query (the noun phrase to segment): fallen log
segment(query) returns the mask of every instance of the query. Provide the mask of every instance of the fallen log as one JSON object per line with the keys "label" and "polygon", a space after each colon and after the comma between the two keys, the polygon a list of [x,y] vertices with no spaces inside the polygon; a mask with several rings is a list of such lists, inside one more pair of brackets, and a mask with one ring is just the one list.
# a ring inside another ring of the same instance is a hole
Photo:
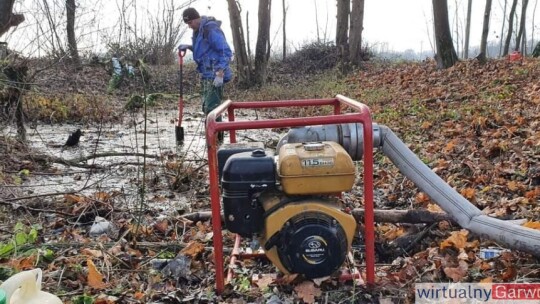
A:
{"label": "fallen log", "polygon": [[[439,212],[433,212],[426,210],[374,210],[374,216],[376,222],[392,223],[403,223],[418,224],[422,223],[429,224],[438,222],[443,221],[448,221],[453,223],[453,221],[449,215],[445,213]],[[357,208],[352,210],[352,214],[358,222],[363,222],[365,210],[363,209]]]}
{"label": "fallen log", "polygon": [[[433,212],[426,210],[374,210],[375,222],[396,223],[403,223],[418,224],[422,223],[429,224],[444,221],[454,222],[447,213]],[[182,217],[194,222],[201,221],[206,221],[211,219],[211,211],[201,211],[182,215]],[[358,208],[352,210],[352,214],[357,221],[358,222],[363,223],[364,209]],[[222,215],[222,223],[223,221],[223,213]]]}

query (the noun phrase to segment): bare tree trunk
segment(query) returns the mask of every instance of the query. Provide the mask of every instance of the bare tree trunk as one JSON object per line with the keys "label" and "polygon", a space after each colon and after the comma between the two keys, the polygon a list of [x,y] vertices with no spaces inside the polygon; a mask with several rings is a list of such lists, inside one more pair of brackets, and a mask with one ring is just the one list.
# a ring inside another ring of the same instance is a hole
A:
{"label": "bare tree trunk", "polygon": [[464,59],[468,59],[469,53],[469,44],[470,36],[471,18],[472,4],[472,0],[468,0],[467,12],[466,21],[465,37],[463,53],[463,57]]}
{"label": "bare tree trunk", "polygon": [[318,1],[314,0],[315,14],[316,27],[317,39],[317,43],[320,43],[321,41],[320,37],[319,28],[318,13],[317,2]]}
{"label": "bare tree trunk", "polygon": [[77,43],[75,35],[75,27],[74,29],[75,21],[75,13],[76,7],[75,0],[66,0],[66,12],[67,26],[66,24],[67,38],[69,51],[72,63],[76,69],[81,69],[81,63],[80,58],[78,52]]}
{"label": "bare tree trunk", "polygon": [[508,29],[503,51],[502,56],[504,56],[508,55],[511,40],[513,29],[513,24],[514,16],[518,0],[513,0],[510,12],[509,14]]}
{"label": "bare tree trunk", "polygon": [[338,49],[339,55],[342,60],[348,57],[348,33],[349,27],[350,5],[350,0],[337,0],[337,5],[336,28],[336,46]]}
{"label": "bare tree trunk", "polygon": [[28,68],[25,63],[20,64],[14,64],[4,68],[3,72],[7,79],[7,85],[5,91],[5,93],[1,95],[3,100],[9,108],[14,108],[15,117],[17,129],[17,135],[20,141],[26,141],[26,131],[24,123],[23,100],[22,98],[23,94],[29,87],[27,83],[27,74]]}
{"label": "bare tree trunk", "polygon": [[447,0],[432,0],[434,19],[434,24],[435,36],[437,52],[436,56],[437,66],[439,69],[444,68],[448,68],[454,65],[458,60],[456,52],[453,43],[449,24]]}
{"label": "bare tree trunk", "polygon": [[505,27],[506,17],[507,4],[507,0],[504,0],[503,16],[503,20],[500,34],[499,51],[499,57],[503,56],[502,55],[503,45],[503,39]]}
{"label": "bare tree trunk", "polygon": [[528,0],[523,0],[522,3],[522,9],[520,23],[519,31],[518,32],[516,41],[516,45],[514,49],[515,51],[519,51],[521,41],[524,36],[525,25],[526,19],[526,13],[528,4]]}
{"label": "bare tree trunk", "polygon": [[484,15],[483,24],[483,28],[482,32],[480,49],[480,53],[477,58],[481,63],[485,63],[487,60],[487,41],[489,30],[490,15],[492,4],[492,0],[486,0]]}
{"label": "bare tree trunk", "polygon": [[0,36],[7,32],[10,28],[18,25],[25,20],[24,15],[20,14],[12,14],[13,7],[15,0],[0,0]]}
{"label": "bare tree trunk", "polygon": [[286,17],[287,13],[286,2],[285,0],[282,0],[282,4],[283,20],[283,29],[282,27],[283,33],[283,51],[282,60],[285,60],[286,58],[287,49],[286,36]]}
{"label": "bare tree trunk", "polygon": [[249,12],[246,12],[246,29],[247,49],[248,61],[251,62],[252,60],[253,59],[250,45],[251,45],[250,41],[249,28]]}
{"label": "bare tree trunk", "polygon": [[455,14],[454,18],[455,22],[455,31],[454,29],[455,36],[452,38],[455,38],[455,47],[456,53],[459,59],[460,45],[459,25],[459,10],[458,1],[456,0],[454,1],[455,5]]}
{"label": "bare tree trunk", "polygon": [[349,50],[348,44],[349,42],[349,21],[350,13],[351,9],[350,0],[337,0],[336,32],[336,46],[338,54],[338,60],[341,71],[345,74],[345,71],[348,70]]}
{"label": "bare tree trunk", "polygon": [[255,80],[258,85],[263,86],[266,82],[268,61],[270,53],[270,26],[271,0],[259,0],[258,17],[259,24],[258,27],[258,33],[255,54]]}
{"label": "bare tree trunk", "polygon": [[351,64],[356,65],[360,64],[362,60],[362,56],[361,51],[363,25],[364,13],[364,0],[352,0],[352,7],[350,23],[350,33],[349,56],[349,60]]}
{"label": "bare tree trunk", "polygon": [[531,46],[530,51],[531,55],[533,53],[533,49],[535,46],[534,40],[535,24],[535,19],[536,11],[538,3],[538,0],[535,0],[534,9],[532,10],[533,16],[532,14],[532,19],[531,36]]}
{"label": "bare tree trunk", "polygon": [[337,0],[336,33],[336,46],[342,46],[348,44],[348,38],[350,7],[350,0]]}
{"label": "bare tree trunk", "polygon": [[527,54],[527,43],[526,34],[527,36],[526,28],[524,28],[522,38],[521,48],[521,52],[525,57]]}
{"label": "bare tree trunk", "polygon": [[244,35],[241,17],[240,10],[236,1],[234,0],[227,0],[228,4],[231,28],[232,33],[233,37],[233,43],[235,51],[235,55],[237,67],[238,80],[238,84],[242,87],[249,87],[251,84],[251,68],[248,56],[246,52],[246,44],[244,40]]}

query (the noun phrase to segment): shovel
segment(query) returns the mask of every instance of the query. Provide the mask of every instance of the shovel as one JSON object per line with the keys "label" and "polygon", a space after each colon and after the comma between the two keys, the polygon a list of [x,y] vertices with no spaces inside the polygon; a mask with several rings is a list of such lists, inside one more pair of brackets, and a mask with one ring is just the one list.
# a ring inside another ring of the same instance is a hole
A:
{"label": "shovel", "polygon": [[183,58],[185,55],[186,51],[179,50],[178,53],[180,72],[180,94],[178,104],[178,121],[176,126],[175,127],[176,142],[179,145],[183,144],[184,138],[184,129],[181,125],[183,117],[183,103],[184,105],[183,96]]}

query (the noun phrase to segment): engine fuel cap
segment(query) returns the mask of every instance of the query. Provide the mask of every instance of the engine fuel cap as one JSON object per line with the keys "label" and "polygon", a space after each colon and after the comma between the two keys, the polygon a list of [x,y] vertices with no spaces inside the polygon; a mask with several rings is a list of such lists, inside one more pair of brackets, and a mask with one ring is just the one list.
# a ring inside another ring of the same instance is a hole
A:
{"label": "engine fuel cap", "polygon": [[324,144],[320,142],[312,142],[310,143],[304,143],[303,145],[305,150],[308,151],[320,151],[324,149]]}
{"label": "engine fuel cap", "polygon": [[266,154],[264,150],[262,149],[257,149],[253,151],[252,150],[251,156],[254,157],[262,157],[266,156]]}

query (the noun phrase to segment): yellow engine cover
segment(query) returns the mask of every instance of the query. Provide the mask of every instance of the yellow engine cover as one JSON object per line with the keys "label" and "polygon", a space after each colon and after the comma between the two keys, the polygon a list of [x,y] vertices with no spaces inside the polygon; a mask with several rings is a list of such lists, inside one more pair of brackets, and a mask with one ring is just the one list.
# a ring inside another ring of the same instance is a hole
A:
{"label": "yellow engine cover", "polygon": [[307,143],[293,143],[284,145],[279,149],[278,173],[283,190],[287,195],[304,195],[337,193],[351,190],[354,183],[356,168],[351,158],[342,146],[334,142],[324,141],[325,142]]}
{"label": "yellow engine cover", "polygon": [[[264,194],[261,198],[265,210],[277,208],[270,213],[266,218],[264,232],[260,241],[264,248],[270,237],[279,232],[289,220],[298,215],[307,212],[316,212],[325,214],[335,219],[344,231],[347,239],[347,253],[350,249],[356,229],[357,223],[352,215],[345,213],[340,210],[342,205],[337,199],[332,197],[316,198],[311,198],[307,197],[301,200],[288,203],[282,207],[279,207],[280,202],[283,203],[283,196],[272,194]],[[274,246],[265,252],[268,258],[279,270],[285,274],[290,274],[289,270],[284,266],[279,257],[276,246]]]}

